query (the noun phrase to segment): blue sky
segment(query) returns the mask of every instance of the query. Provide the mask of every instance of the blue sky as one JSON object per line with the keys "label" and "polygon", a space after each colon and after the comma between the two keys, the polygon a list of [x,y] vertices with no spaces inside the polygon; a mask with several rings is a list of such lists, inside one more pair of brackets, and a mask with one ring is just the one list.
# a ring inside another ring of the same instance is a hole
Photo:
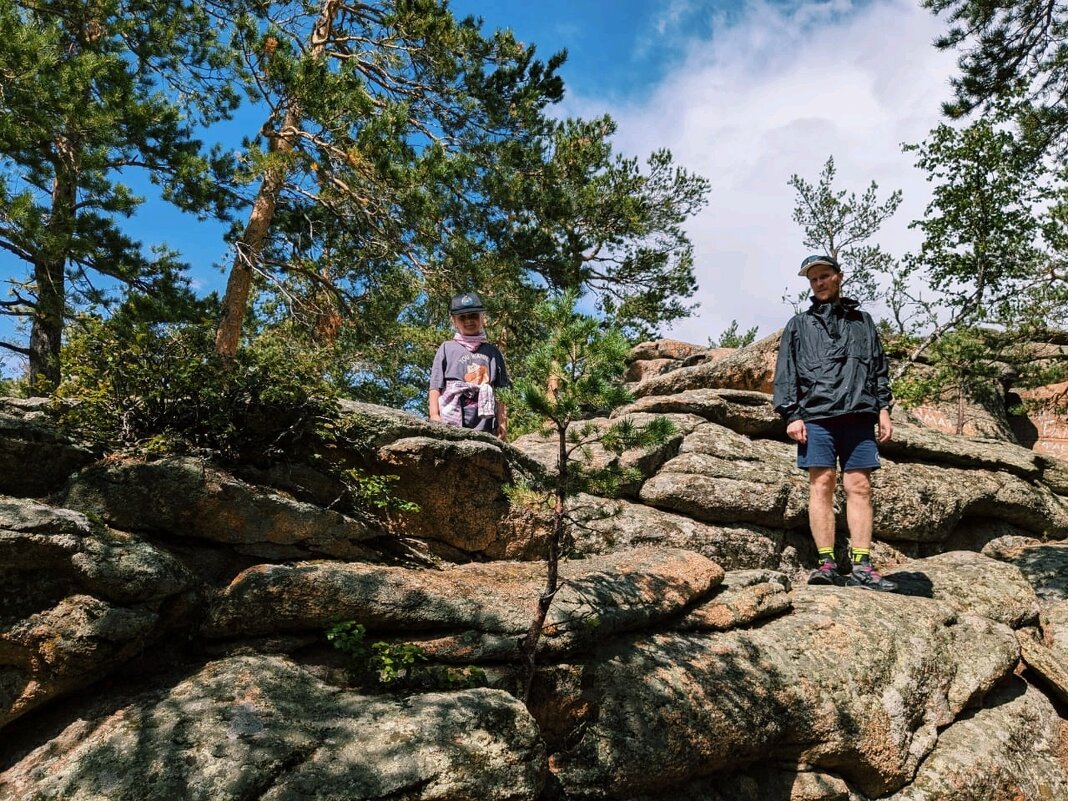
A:
{"label": "blue sky", "polygon": [[[695,247],[699,310],[664,334],[704,345],[736,319],[743,330],[757,324],[763,337],[781,326],[790,312],[781,297],[803,289],[795,266],[803,256],[800,231],[792,221],[793,193],[786,183],[794,172],[814,183],[828,155],[836,159],[839,187],[860,193],[875,179],[883,197],[895,188],[905,192],[902,208],[879,237],[882,245],[900,257],[919,244],[907,222],[921,216],[930,194],[923,176],[900,149],[901,142],[918,142],[940,121],[939,102],[948,98],[954,56],[936,52],[930,43],[945,25],[913,0],[756,0],[741,2],[710,0],[451,0],[455,14],[482,16],[487,28],[510,27],[523,42],[535,44],[541,58],[565,48],[570,55],[562,70],[568,93],[555,114],[593,118],[609,112],[617,122],[616,151],[643,159],[656,148],[668,147],[680,165],[709,179],[712,187],[709,206],[687,226]],[[224,289],[226,274],[215,266],[229,262],[216,225],[202,224],[155,203],[138,215],[134,232],[148,245],[166,241],[194,266],[195,284],[204,291]],[[22,276],[25,267],[0,252],[0,276]]]}
{"label": "blue sky", "polygon": [[947,99],[956,56],[937,52],[931,44],[945,24],[913,0],[718,2],[714,0],[546,0],[539,2],[465,0],[452,3],[455,10],[480,14],[490,26],[512,27],[521,40],[535,42],[543,56],[565,47],[570,56],[562,71],[569,91],[559,113],[587,118],[608,112],[617,120],[616,151],[641,158],[660,147],[668,147],[679,164],[708,178],[712,187],[708,207],[687,226],[695,247],[699,307],[693,317],[676,324],[664,334],[700,344],[717,337],[736,319],[743,330],[756,324],[762,337],[781,327],[791,310],[782,299],[806,288],[795,267],[804,255],[801,232],[792,219],[794,195],[787,183],[795,172],[814,184],[828,156],[835,157],[838,188],[862,193],[874,179],[881,199],[899,188],[905,199],[896,216],[884,226],[878,241],[898,258],[916,250],[920,241],[907,223],[922,216],[930,194],[924,176],[901,150],[901,143],[921,141],[940,121],[940,103]]}

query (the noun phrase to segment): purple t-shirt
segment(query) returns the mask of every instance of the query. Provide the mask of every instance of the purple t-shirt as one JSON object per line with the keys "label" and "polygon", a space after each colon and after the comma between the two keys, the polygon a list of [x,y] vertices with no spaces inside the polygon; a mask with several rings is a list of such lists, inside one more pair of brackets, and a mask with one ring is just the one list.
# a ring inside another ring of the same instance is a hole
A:
{"label": "purple t-shirt", "polygon": [[[482,343],[474,353],[455,340],[447,340],[438,348],[432,363],[430,382],[430,389],[444,390],[447,382],[462,381],[473,384],[489,383],[495,390],[511,386],[503,355],[496,346],[490,343]],[[477,395],[473,392],[462,400],[463,427],[496,434],[498,426],[497,417],[483,418],[478,417]]]}

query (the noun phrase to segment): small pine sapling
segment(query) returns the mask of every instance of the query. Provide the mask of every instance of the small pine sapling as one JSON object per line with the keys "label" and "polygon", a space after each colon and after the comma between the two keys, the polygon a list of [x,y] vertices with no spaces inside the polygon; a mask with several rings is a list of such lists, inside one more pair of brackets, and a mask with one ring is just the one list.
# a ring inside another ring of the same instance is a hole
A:
{"label": "small pine sapling", "polygon": [[610,495],[620,482],[630,477],[616,459],[595,465],[592,449],[594,445],[615,456],[634,448],[653,447],[666,441],[675,430],[668,418],[658,417],[640,426],[625,417],[607,426],[590,421],[594,415],[603,415],[633,399],[622,382],[630,345],[618,329],[576,310],[577,295],[570,291],[539,306],[536,313],[547,335],[524,361],[512,393],[513,401],[542,423],[542,432],[556,441],[556,467],[540,485],[523,489],[539,491],[551,506],[551,523],[546,545],[546,580],[530,627],[520,646],[526,670],[520,696],[528,702],[536,667],[536,652],[551,604],[561,585],[559,577],[560,559],[565,556],[574,522],[569,514],[568,499],[584,491]]}

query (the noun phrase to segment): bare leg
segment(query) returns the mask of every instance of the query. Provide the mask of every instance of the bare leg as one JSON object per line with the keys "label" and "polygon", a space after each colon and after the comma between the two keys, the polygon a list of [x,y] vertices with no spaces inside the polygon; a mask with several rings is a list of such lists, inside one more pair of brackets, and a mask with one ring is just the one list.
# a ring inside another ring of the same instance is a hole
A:
{"label": "bare leg", "polygon": [[836,481],[836,468],[829,467],[809,468],[810,495],[809,504],[809,522],[812,535],[817,548],[833,548],[835,543],[834,495]]}
{"label": "bare leg", "polygon": [[846,495],[847,519],[851,546],[857,548],[870,548],[873,536],[873,516],[871,482],[871,469],[844,471],[843,476],[843,487]]}
{"label": "bare leg", "polygon": [[[847,520],[852,548],[870,549],[873,535],[873,517],[870,469],[848,471],[843,474],[843,484],[846,494]],[[869,564],[854,565],[852,573],[846,580],[846,585],[875,591],[894,592],[897,588],[896,582],[884,578]]]}

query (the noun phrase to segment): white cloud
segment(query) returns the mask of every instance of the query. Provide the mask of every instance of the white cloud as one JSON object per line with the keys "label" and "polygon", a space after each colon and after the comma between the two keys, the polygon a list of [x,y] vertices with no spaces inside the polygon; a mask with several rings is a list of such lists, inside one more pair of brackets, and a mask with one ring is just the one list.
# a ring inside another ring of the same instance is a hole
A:
{"label": "white cloud", "polygon": [[[728,23],[714,19],[706,33],[690,29],[685,59],[641,105],[608,109],[620,124],[615,146],[620,152],[644,156],[656,148],[669,147],[677,162],[711,180],[710,205],[688,225],[694,244],[701,307],[693,318],[679,323],[667,334],[700,344],[721,333],[735,318],[742,329],[759,324],[761,337],[780,327],[791,311],[780,299],[805,288],[795,269],[803,255],[801,231],[791,218],[794,197],[786,182],[794,172],[814,183],[828,155],[835,158],[838,188],[860,193],[875,179],[882,199],[895,189],[903,189],[904,202],[896,217],[885,225],[878,242],[898,257],[917,247],[918,239],[907,223],[921,216],[930,195],[924,176],[900,148],[901,142],[919,142],[940,120],[940,103],[949,97],[948,79],[954,68],[954,55],[937,52],[931,43],[944,24],[911,0],[882,0],[857,8],[842,2],[801,4],[790,9],[755,2]],[[584,99],[573,98],[572,112],[588,116],[576,108]]]}

